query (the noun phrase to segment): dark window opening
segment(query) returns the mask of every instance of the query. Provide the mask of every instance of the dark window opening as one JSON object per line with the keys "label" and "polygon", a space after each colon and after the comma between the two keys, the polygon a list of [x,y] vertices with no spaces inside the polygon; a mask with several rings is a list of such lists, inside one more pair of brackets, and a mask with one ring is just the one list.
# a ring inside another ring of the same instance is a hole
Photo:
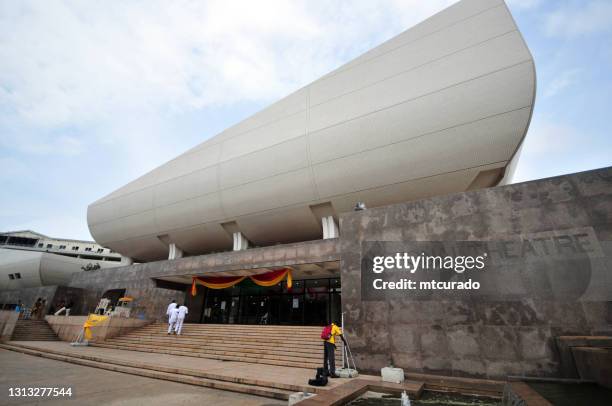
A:
{"label": "dark window opening", "polygon": [[35,247],[37,242],[38,242],[38,239],[23,237],[21,237],[11,236],[7,238],[6,244],[17,246],[34,247]]}
{"label": "dark window opening", "polygon": [[126,289],[111,289],[113,290],[108,290],[103,293],[102,298],[106,298],[110,300],[110,304],[113,308],[116,306],[119,299],[125,296]]}
{"label": "dark window opening", "polygon": [[330,279],[294,280],[292,288],[288,289],[285,281],[271,287],[260,287],[248,279],[231,288],[216,290],[201,287],[197,288],[204,293],[204,302],[201,312],[200,321],[206,323],[231,324],[309,325],[324,325],[329,318],[339,323],[341,310],[340,301],[340,278]]}

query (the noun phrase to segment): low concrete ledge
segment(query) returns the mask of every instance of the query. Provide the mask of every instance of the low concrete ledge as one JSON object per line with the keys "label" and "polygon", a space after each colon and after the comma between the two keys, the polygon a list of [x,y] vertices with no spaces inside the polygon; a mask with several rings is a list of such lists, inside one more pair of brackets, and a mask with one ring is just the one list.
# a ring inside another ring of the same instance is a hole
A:
{"label": "low concrete ledge", "polygon": [[608,388],[612,388],[612,347],[608,348],[580,347],[573,347],[572,352],[580,378],[584,380],[593,381]]}
{"label": "low concrete ledge", "polygon": [[[92,328],[92,342],[99,342],[114,337],[125,334],[133,330],[149,324],[154,321],[152,320],[134,318],[109,317],[109,319]],[[86,321],[88,316],[63,316],[46,316],[45,319],[61,340],[66,341],[74,341],[80,334]]]}
{"label": "low concrete ledge", "polygon": [[0,342],[10,341],[17,322],[19,315],[18,311],[10,310],[4,310],[0,312]]}
{"label": "low concrete ledge", "polygon": [[561,373],[564,378],[572,378],[576,379],[580,377],[574,358],[574,355],[572,349],[575,347],[593,347],[597,348],[608,347],[612,347],[612,336],[560,336],[555,338],[561,361]]}
{"label": "low concrete ledge", "polygon": [[400,394],[405,391],[414,399],[419,399],[422,393],[424,386],[422,382],[405,381],[400,384],[384,382],[378,380],[370,379],[356,378],[333,389],[317,394],[316,396],[307,398],[297,403],[300,406],[337,406],[344,405],[356,399],[367,391],[395,394]]}
{"label": "low concrete ledge", "polygon": [[503,406],[554,406],[549,401],[544,398],[527,384],[523,382],[513,382],[505,385],[502,403]]}
{"label": "low concrete ledge", "polygon": [[497,380],[448,376],[409,372],[405,374],[406,379],[414,381],[423,382],[426,390],[460,393],[466,395],[484,396],[496,398],[501,398],[503,393],[506,382]]}

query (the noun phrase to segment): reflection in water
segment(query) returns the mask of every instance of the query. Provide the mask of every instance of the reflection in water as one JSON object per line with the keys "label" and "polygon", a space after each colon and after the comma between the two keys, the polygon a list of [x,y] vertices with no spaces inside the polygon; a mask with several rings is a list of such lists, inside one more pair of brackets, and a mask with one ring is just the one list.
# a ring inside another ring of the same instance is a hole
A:
{"label": "reflection in water", "polygon": [[[452,394],[429,392],[424,392],[419,400],[411,399],[411,406],[501,406],[501,401],[496,399]],[[373,392],[367,392],[366,394],[350,403],[349,406],[401,406],[401,399],[399,395],[390,395]]]}

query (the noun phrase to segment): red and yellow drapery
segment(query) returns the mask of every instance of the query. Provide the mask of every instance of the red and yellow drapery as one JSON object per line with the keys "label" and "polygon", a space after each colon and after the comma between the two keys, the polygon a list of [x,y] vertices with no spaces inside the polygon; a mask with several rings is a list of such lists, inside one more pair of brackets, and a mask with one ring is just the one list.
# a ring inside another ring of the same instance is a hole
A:
{"label": "red and yellow drapery", "polygon": [[279,283],[285,278],[287,279],[287,287],[292,288],[292,279],[291,270],[287,268],[284,268],[279,270],[268,272],[269,273],[247,276],[208,277],[192,277],[192,284],[191,293],[194,297],[197,293],[197,288],[196,286],[198,283],[212,289],[223,289],[231,287],[241,282],[248,277],[256,284],[260,286],[267,287],[273,286]]}

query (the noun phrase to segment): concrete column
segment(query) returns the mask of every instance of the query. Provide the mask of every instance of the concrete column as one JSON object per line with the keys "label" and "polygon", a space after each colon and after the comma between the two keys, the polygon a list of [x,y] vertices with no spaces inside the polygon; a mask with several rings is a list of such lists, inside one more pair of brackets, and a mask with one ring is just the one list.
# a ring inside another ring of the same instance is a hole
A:
{"label": "concrete column", "polygon": [[183,257],[183,251],[173,243],[172,243],[170,244],[169,245],[169,256],[168,258],[169,260],[181,258]]}
{"label": "concrete column", "polygon": [[234,232],[233,235],[233,249],[234,251],[245,250],[248,248],[248,241],[244,235],[240,232]]}
{"label": "concrete column", "polygon": [[330,239],[339,237],[339,229],[333,217],[334,216],[326,216],[322,218],[323,234],[323,239]]}

